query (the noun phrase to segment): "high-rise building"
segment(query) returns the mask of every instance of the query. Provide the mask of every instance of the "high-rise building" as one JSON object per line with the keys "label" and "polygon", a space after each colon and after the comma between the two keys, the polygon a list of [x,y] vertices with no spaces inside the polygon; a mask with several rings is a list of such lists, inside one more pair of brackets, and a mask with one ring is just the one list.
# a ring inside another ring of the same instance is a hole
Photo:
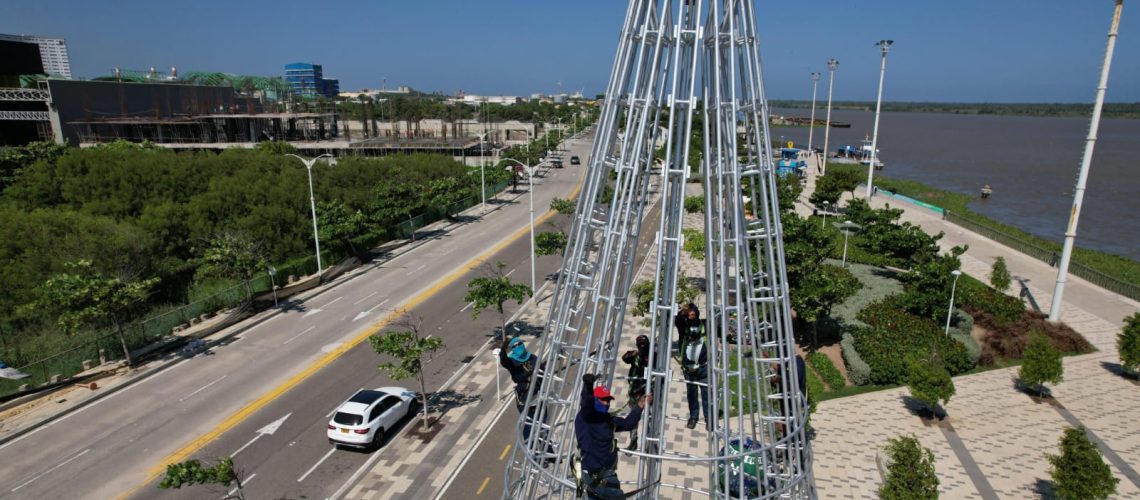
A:
{"label": "high-rise building", "polygon": [[0,40],[33,43],[38,45],[44,71],[51,76],[68,79],[72,78],[67,47],[65,40],[61,38],[54,38],[31,35],[18,35],[0,34]]}
{"label": "high-rise building", "polygon": [[335,79],[324,79],[322,65],[309,63],[292,63],[285,66],[285,80],[293,86],[294,92],[301,96],[310,97],[323,96],[329,98],[335,98],[339,92],[339,81]]}

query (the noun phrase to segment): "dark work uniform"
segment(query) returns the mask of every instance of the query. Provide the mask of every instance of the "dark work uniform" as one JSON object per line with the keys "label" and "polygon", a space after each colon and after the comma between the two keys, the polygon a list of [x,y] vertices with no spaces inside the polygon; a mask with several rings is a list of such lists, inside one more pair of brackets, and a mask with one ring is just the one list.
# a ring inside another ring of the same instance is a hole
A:
{"label": "dark work uniform", "polygon": [[704,341],[703,336],[687,335],[681,345],[681,362],[683,374],[686,381],[686,392],[690,421],[698,420],[698,412],[703,409],[706,425],[710,425],[709,410],[708,368],[707,361],[707,346]]}
{"label": "dark work uniform", "polygon": [[615,437],[615,431],[633,431],[638,424],[643,410],[634,404],[629,414],[624,417],[614,416],[607,412],[598,411],[595,407],[595,399],[593,395],[593,378],[588,382],[583,384],[579,411],[575,419],[575,433],[579,450],[588,499],[602,499],[607,500],[624,498],[616,472],[618,447]]}

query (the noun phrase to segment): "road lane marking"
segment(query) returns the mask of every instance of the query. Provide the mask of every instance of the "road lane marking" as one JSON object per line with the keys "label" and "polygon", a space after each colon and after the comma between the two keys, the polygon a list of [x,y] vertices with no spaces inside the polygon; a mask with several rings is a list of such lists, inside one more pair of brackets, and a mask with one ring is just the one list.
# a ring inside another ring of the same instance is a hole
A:
{"label": "road lane marking", "polygon": [[188,399],[201,392],[224,379],[228,376],[224,375],[219,378],[192,392],[186,396],[180,399],[179,402],[183,402]]}
{"label": "road lane marking", "polygon": [[[253,473],[243,481],[241,481],[241,487],[245,487],[258,475],[255,473]],[[233,497],[233,495],[238,491],[238,486],[229,491],[227,496],[221,500],[226,500]]]}
{"label": "road lane marking", "polygon": [[60,463],[54,467],[43,472],[29,480],[10,490],[10,492],[15,492],[42,477],[56,470],[81,457],[90,451],[90,449],[86,449],[73,457]]}
{"label": "road lane marking", "polygon": [[505,458],[509,451],[512,446],[513,445],[510,444],[506,445],[502,453],[500,454],[499,459],[501,462]]}
{"label": "road lane marking", "polygon": [[315,326],[310,326],[309,328],[299,333],[282,343],[282,345],[285,345],[289,343],[297,338],[314,329],[315,329]]}
{"label": "road lane marking", "polygon": [[371,308],[367,310],[367,312],[371,312],[375,309],[381,306],[382,306],[390,301],[390,298],[387,298]]}
{"label": "road lane marking", "polygon": [[377,293],[377,292],[374,291],[357,301],[352,304],[357,305],[366,300]]}
{"label": "road lane marking", "polygon": [[324,305],[324,307],[330,306],[343,298],[343,296],[336,298]]}
{"label": "road lane marking", "polygon": [[427,264],[423,264],[407,274],[407,276],[410,276],[415,273],[425,268]]}
{"label": "road lane marking", "polygon": [[[127,498],[149,484],[165,471],[167,464],[179,463],[188,459],[196,452],[245,420],[253,414],[312,376],[350,350],[380,331],[402,315],[394,311],[370,327],[327,353],[309,366],[276,387],[232,413],[214,428],[196,437],[162,459],[148,470],[145,479],[119,498]],[[404,303],[402,309],[413,309],[456,281],[465,274],[486,263],[487,259],[529,233],[529,225],[524,225],[515,232],[419,293]],[[537,226],[556,215],[556,211],[550,210],[534,221]],[[569,194],[568,199],[574,199],[580,194],[582,186],[581,180]]]}
{"label": "road lane marking", "polygon": [[475,302],[473,301],[467,304],[467,305],[460,310],[460,312],[463,312],[469,309],[475,305]]}
{"label": "road lane marking", "polygon": [[518,269],[516,268],[514,268],[505,275],[505,277],[509,277],[512,274]]}
{"label": "road lane marking", "polygon": [[490,480],[490,477],[485,477],[485,478],[482,482],[476,493],[477,496],[481,495],[487,486]]}
{"label": "road lane marking", "polygon": [[302,475],[298,478],[297,482],[301,482],[336,451],[336,447],[333,447],[315,464]]}

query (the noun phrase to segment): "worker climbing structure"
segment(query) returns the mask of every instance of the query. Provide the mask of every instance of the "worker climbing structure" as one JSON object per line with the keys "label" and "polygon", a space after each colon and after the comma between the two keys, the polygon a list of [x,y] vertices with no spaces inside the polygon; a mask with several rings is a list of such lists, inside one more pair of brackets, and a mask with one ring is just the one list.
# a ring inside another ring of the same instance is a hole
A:
{"label": "worker climbing structure", "polygon": [[[545,328],[535,352],[541,359],[516,431],[516,444],[506,471],[504,499],[575,498],[581,485],[572,465],[578,452],[574,427],[585,373],[592,373],[616,392],[628,385],[619,357],[637,334],[649,335],[648,391],[655,396],[642,413],[636,448],[619,450],[618,474],[623,491],[638,498],[814,498],[810,445],[806,433],[807,401],[801,385],[803,365],[796,362],[768,115],[752,0],[630,0],[581,192]],[[684,383],[674,329],[686,186],[698,178],[704,193],[705,272],[701,307],[707,335],[709,423],[696,429],[686,425]],[[642,224],[655,226],[656,240],[646,263],[656,271],[647,327],[632,331],[626,318]],[[619,393],[612,412],[625,400]]]}

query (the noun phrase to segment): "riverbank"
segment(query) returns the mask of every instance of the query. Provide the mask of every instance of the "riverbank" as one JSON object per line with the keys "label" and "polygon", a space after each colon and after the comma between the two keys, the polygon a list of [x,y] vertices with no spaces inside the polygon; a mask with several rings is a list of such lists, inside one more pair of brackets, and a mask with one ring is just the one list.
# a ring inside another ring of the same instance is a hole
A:
{"label": "riverbank", "polygon": [[[882,112],[942,113],[949,114],[1045,117],[1091,117],[1092,103],[947,103],[925,102],[882,102]],[[1102,118],[1140,119],[1140,103],[1104,103]],[[876,102],[846,101],[833,101],[832,110],[874,111]],[[770,101],[771,106],[780,108],[811,109],[811,101]]]}
{"label": "riverbank", "polygon": [[[972,222],[998,232],[1004,233],[1038,247],[1059,255],[1061,251],[1061,244],[1031,234],[1009,225],[997,221],[971,210],[967,205],[975,199],[970,196],[938,189],[920,182],[894,178],[887,175],[875,174],[875,186],[949,211]],[[1086,248],[1080,247],[1078,237],[1078,246],[1074,248],[1072,262],[1081,264],[1101,273],[1132,284],[1140,284],[1140,263],[1128,258]],[[866,172],[866,168],[860,165],[838,164],[828,162],[826,171],[852,171],[860,173]]]}

